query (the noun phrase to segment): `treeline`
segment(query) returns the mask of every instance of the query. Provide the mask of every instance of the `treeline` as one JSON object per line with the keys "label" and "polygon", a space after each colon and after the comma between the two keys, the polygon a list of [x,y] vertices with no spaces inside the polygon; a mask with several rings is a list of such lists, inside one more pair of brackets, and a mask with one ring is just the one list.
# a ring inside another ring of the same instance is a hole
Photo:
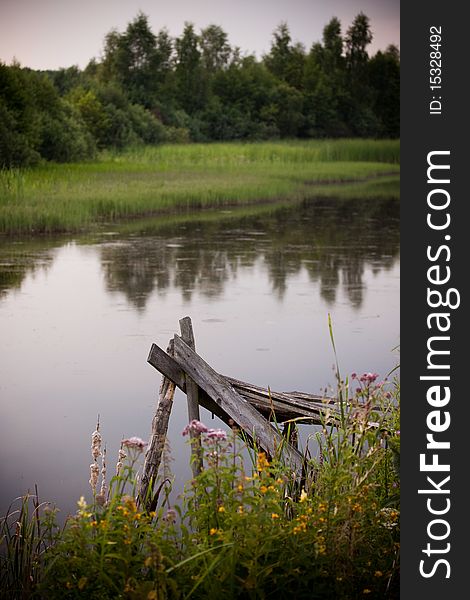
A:
{"label": "treeline", "polygon": [[43,159],[63,162],[92,158],[98,150],[144,143],[227,140],[261,140],[282,138],[351,137],[399,137],[399,51],[393,46],[370,57],[366,50],[372,39],[369,18],[360,12],[343,36],[339,20],[335,17],[324,27],[322,42],[313,44],[308,53],[300,43],[294,43],[284,22],[274,31],[270,52],[259,60],[230,45],[222,27],[211,25],[197,33],[193,25],[187,23],[181,36],[173,39],[165,28],[154,34],[145,15],[140,12],[122,33],[112,30],[105,38],[102,60],[92,60],[84,70],[72,67],[55,71],[38,72],[13,64],[9,66],[0,63],[0,166],[32,165]]}

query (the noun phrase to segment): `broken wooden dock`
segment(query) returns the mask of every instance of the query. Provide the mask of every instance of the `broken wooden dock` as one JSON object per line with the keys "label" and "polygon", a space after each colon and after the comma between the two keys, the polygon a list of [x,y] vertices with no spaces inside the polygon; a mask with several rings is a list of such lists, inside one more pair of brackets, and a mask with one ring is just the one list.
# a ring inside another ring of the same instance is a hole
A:
{"label": "broken wooden dock", "polygon": [[[295,392],[278,392],[238,380],[218,373],[196,352],[194,335],[190,317],[180,319],[181,336],[175,334],[165,351],[156,344],[152,344],[148,359],[149,363],[163,375],[152,427],[152,432],[146,456],[141,484],[140,498],[150,506],[154,482],[157,477],[167,433],[169,419],[176,387],[187,395],[188,420],[200,420],[198,407],[202,406],[217,416],[225,423],[242,431],[245,437],[273,457],[280,453],[295,475],[301,477],[304,460],[296,446],[280,433],[278,425],[286,422],[315,424],[334,423],[339,417],[336,400],[324,396]],[[192,464],[193,474],[197,475],[202,467],[202,456],[199,435],[192,433],[191,441],[193,457]]]}

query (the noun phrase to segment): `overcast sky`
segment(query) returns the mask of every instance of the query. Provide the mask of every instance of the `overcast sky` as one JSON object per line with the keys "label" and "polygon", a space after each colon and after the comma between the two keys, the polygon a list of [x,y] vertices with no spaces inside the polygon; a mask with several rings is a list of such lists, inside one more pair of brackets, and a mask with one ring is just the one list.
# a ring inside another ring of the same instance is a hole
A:
{"label": "overcast sky", "polygon": [[335,15],[341,20],[343,34],[360,11],[369,16],[374,39],[368,50],[371,54],[392,44],[399,45],[399,0],[0,0],[0,60],[8,65],[14,57],[24,66],[36,69],[54,69],[76,65],[83,69],[90,59],[101,55],[104,37],[113,27],[122,32],[139,11],[146,13],[154,33],[166,26],[172,36],[181,35],[185,20],[194,23],[197,30],[210,24],[220,25],[228,33],[230,43],[249,53],[255,52],[258,57],[269,50],[273,31],[282,20],[288,23],[293,40],[302,42],[308,49],[313,42],[321,40],[323,26]]}

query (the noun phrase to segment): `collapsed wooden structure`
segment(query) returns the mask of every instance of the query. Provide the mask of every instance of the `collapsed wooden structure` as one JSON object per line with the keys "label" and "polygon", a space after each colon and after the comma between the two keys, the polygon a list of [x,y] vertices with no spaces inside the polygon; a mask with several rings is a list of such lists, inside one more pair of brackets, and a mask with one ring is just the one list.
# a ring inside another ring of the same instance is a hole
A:
{"label": "collapsed wooden structure", "polygon": [[[181,336],[176,334],[170,341],[166,352],[156,344],[152,344],[148,359],[149,363],[163,375],[155,413],[152,424],[152,432],[145,461],[139,496],[147,506],[151,505],[153,485],[157,477],[167,433],[170,415],[176,386],[187,395],[188,420],[200,420],[199,407],[202,406],[217,416],[225,423],[242,431],[247,439],[253,441],[272,457],[280,451],[286,463],[299,478],[302,473],[303,459],[292,440],[286,439],[272,423],[317,423],[332,422],[339,417],[335,399],[299,392],[277,392],[247,383],[218,373],[196,353],[194,334],[190,317],[180,319]],[[200,440],[197,434],[191,433],[191,441],[193,457],[192,464],[193,474],[197,475],[203,466]]]}

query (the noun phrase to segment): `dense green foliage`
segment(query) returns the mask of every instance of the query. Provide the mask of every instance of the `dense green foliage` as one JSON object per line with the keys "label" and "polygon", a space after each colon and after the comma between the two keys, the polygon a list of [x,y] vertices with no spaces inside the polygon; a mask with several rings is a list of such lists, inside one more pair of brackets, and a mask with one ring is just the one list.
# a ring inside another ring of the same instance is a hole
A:
{"label": "dense green foliage", "polygon": [[[0,233],[16,234],[91,230],[101,223],[160,214],[164,212],[185,212],[201,208],[210,208],[313,197],[331,192],[338,195],[338,186],[328,191],[315,189],[315,184],[351,183],[386,175],[394,175],[395,184],[399,171],[399,142],[395,140],[318,140],[287,142],[190,144],[170,144],[132,148],[118,152],[102,151],[95,161],[59,165],[50,163],[31,169],[6,169],[0,172]],[[391,196],[397,197],[396,184]]]}
{"label": "dense green foliage", "polygon": [[[143,442],[137,438],[122,441],[117,474],[111,481],[109,491],[101,458],[101,488],[98,484],[101,438],[98,429],[93,435],[94,476],[91,470],[92,502],[80,499],[77,512],[60,531],[54,524],[54,512],[38,502],[37,497],[25,497],[18,512],[12,512],[0,522],[0,584],[9,600],[20,598],[69,599],[78,598],[164,600],[239,598],[249,599],[280,598],[353,600],[364,598],[393,600],[399,597],[399,487],[398,476],[400,449],[399,414],[399,383],[377,382],[375,373],[365,373],[361,376],[351,375],[355,393],[339,378],[337,404],[325,404],[324,418],[316,437],[317,448],[314,459],[305,448],[305,478],[300,482],[282,460],[282,447],[274,457],[246,447],[234,430],[231,434],[194,421],[185,429],[202,435],[205,469],[188,484],[182,496],[171,506],[169,494],[162,493],[169,482],[167,473],[154,488],[156,507],[145,511],[139,502],[135,471]],[[290,437],[294,423],[286,425],[286,437]]]}
{"label": "dense green foliage", "polygon": [[399,137],[399,53],[394,46],[370,58],[366,49],[372,38],[368,17],[360,13],[343,36],[340,22],[335,17],[325,26],[322,43],[315,43],[308,52],[301,44],[293,43],[287,25],[282,23],[274,32],[270,52],[259,60],[230,46],[227,35],[220,26],[210,25],[197,33],[193,25],[188,23],[180,37],[173,40],[164,28],[154,35],[145,16],[140,12],[121,34],[113,29],[105,38],[102,61],[92,60],[82,72],[76,67],[40,73],[12,63],[9,67],[0,63],[0,167],[33,165],[42,159],[65,162],[94,157],[98,150],[144,143],[227,140],[262,140],[282,138],[355,137]]}

